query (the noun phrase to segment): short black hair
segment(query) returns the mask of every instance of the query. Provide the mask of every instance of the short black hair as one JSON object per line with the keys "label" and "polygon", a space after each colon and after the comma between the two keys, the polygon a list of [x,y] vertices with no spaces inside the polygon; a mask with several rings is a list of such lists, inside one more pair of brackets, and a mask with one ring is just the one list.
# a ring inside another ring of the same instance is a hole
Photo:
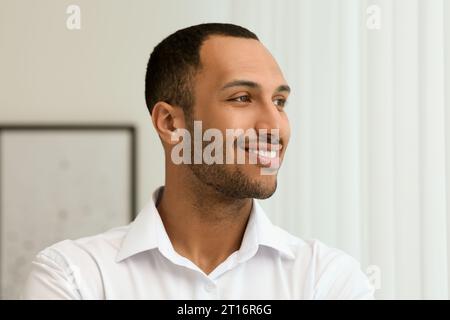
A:
{"label": "short black hair", "polygon": [[151,115],[153,107],[157,102],[162,101],[182,107],[185,114],[189,111],[194,103],[194,98],[192,93],[194,76],[196,72],[200,67],[200,47],[209,36],[218,35],[259,40],[255,34],[247,29],[237,25],[222,23],[205,23],[178,30],[163,40],[156,46],[151,54],[148,62],[145,80],[145,97],[147,107]]}

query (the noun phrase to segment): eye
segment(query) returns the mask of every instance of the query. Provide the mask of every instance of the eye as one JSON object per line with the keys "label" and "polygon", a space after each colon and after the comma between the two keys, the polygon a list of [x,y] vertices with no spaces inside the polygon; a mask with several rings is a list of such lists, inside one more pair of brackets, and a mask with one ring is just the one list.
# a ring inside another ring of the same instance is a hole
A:
{"label": "eye", "polygon": [[250,97],[249,95],[244,95],[234,98],[228,100],[228,101],[241,102],[245,103],[247,102],[251,102]]}
{"label": "eye", "polygon": [[275,106],[280,107],[284,107],[286,105],[287,101],[285,98],[278,98],[273,100],[275,105]]}

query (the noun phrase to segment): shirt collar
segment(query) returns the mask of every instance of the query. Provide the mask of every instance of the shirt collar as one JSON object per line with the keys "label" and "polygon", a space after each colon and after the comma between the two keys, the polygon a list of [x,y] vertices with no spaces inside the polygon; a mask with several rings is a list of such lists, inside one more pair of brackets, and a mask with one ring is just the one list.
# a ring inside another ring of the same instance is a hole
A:
{"label": "shirt collar", "polygon": [[[176,254],[165,229],[155,204],[163,187],[159,187],[153,194],[152,198],[139,213],[135,220],[131,223],[118,252],[115,262],[119,262],[138,253],[158,248],[162,253],[170,258],[188,260]],[[257,250],[260,245],[269,247],[278,251],[284,256],[293,260],[294,255],[289,245],[288,239],[285,233],[280,229],[273,225],[257,201],[253,199],[253,206],[240,248],[238,252],[239,260],[243,261],[249,259]],[[183,261],[185,263],[190,261]]]}

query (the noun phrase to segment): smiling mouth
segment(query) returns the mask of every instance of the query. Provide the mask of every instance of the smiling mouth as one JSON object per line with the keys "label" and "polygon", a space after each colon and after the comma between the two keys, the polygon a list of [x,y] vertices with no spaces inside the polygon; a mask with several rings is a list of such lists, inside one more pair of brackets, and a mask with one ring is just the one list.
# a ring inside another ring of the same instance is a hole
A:
{"label": "smiling mouth", "polygon": [[279,168],[280,164],[280,152],[282,148],[282,144],[249,144],[251,145],[239,146],[239,148],[243,149],[248,154],[249,158],[253,157],[256,161],[256,163],[252,163],[250,160],[250,164],[255,164],[259,166],[267,168],[267,167],[274,168],[274,169]]}
{"label": "smiling mouth", "polygon": [[256,154],[257,155],[261,157],[272,159],[276,158],[277,156],[277,152],[272,150],[266,150],[268,151],[255,149],[246,148],[245,150],[250,153]]}

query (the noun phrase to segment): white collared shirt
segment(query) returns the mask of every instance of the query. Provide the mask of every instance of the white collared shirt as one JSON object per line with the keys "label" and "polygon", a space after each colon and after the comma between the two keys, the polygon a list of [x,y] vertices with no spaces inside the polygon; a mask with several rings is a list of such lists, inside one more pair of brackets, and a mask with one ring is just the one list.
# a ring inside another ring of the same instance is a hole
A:
{"label": "white collared shirt", "polygon": [[76,240],[66,240],[55,244],[40,252],[32,263],[33,267],[22,293],[22,299],[373,299],[373,288],[356,260],[339,250],[328,247],[316,240],[306,241],[297,238],[271,223],[256,200],[253,201],[253,206],[240,248],[214,269],[210,274],[206,274],[190,260],[180,255],[174,250],[154,203],[161,189],[157,189],[149,202],[130,225],[113,229],[101,234]]}

